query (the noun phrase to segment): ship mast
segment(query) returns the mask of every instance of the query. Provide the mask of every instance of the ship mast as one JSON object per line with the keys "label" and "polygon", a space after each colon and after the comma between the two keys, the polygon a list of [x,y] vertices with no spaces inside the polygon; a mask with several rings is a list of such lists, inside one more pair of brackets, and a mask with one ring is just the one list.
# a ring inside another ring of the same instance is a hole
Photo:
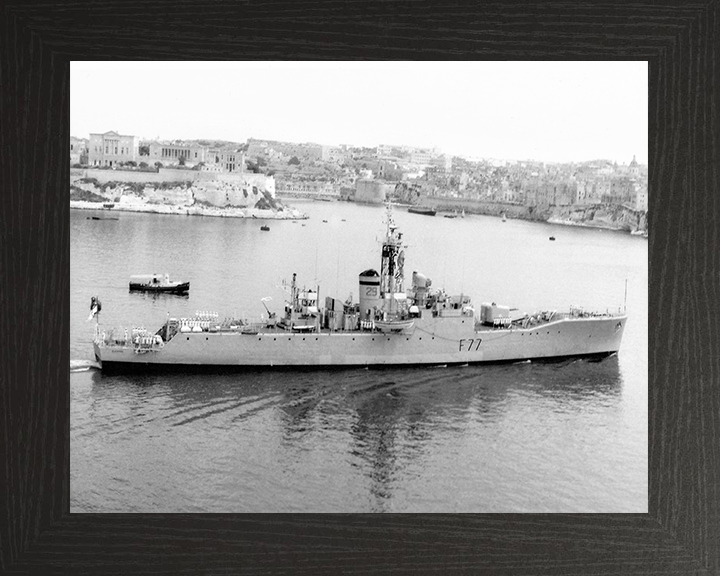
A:
{"label": "ship mast", "polygon": [[388,202],[387,207],[386,236],[383,242],[381,256],[381,296],[389,294],[391,299],[391,307],[394,299],[394,294],[404,291],[404,255],[402,243],[401,244],[402,233],[398,231],[392,213],[392,204]]}

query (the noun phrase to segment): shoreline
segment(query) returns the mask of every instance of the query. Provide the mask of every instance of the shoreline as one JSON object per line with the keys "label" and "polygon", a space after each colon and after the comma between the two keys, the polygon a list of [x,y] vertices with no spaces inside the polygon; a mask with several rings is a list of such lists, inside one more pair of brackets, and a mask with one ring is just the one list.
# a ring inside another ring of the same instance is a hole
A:
{"label": "shoreline", "polygon": [[290,220],[309,219],[308,215],[298,210],[289,208],[281,212],[251,208],[219,208],[199,206],[177,206],[161,204],[139,204],[118,206],[116,205],[111,208],[104,207],[102,202],[95,202],[75,200],[70,200],[70,209],[103,211],[108,213],[117,212],[136,212],[183,216],[204,216],[213,217],[276,220]]}
{"label": "shoreline", "polygon": [[[459,212],[464,209],[467,214],[471,214],[495,217],[501,217],[505,214],[508,220],[520,220],[524,221],[611,231],[637,235],[638,226],[639,222],[632,223],[619,221],[615,222],[605,216],[596,220],[593,216],[589,219],[579,218],[573,218],[561,211],[548,209],[542,210],[516,204],[478,202],[428,201],[419,205],[433,207],[439,212]],[[593,210],[591,206],[577,206],[570,207],[572,211]],[[646,228],[642,227],[641,232],[646,233]]]}

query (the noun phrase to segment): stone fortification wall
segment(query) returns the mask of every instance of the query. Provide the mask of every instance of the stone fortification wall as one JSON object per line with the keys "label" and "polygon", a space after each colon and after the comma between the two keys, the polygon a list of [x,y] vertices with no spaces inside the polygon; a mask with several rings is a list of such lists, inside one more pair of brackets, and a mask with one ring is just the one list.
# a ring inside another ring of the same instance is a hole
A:
{"label": "stone fortification wall", "polygon": [[106,184],[111,182],[142,183],[155,184],[197,182],[200,186],[210,183],[224,183],[229,186],[245,188],[251,193],[253,185],[261,192],[266,191],[275,198],[275,181],[273,177],[262,174],[248,173],[219,173],[165,168],[161,168],[158,172],[149,172],[122,170],[71,169],[71,182],[80,179],[94,179],[100,184]]}
{"label": "stone fortification wall", "polygon": [[355,199],[356,202],[379,204],[383,203],[387,197],[391,194],[394,189],[394,185],[383,182],[372,180],[367,180],[361,179],[356,182]]}
{"label": "stone fortification wall", "polygon": [[274,178],[252,173],[246,174],[214,173],[184,170],[160,169],[159,173],[147,172],[102,170],[83,170],[71,169],[71,189],[78,189],[97,194],[112,201],[125,197],[123,202],[136,201],[157,204],[180,205],[192,206],[196,203],[220,207],[255,207],[258,201],[273,203],[275,196],[275,185]]}
{"label": "stone fortification wall", "polygon": [[624,205],[612,204],[579,205],[556,207],[548,207],[526,206],[522,204],[473,200],[458,198],[422,197],[420,205],[435,207],[439,210],[452,211],[464,211],[469,214],[478,214],[500,216],[504,213],[508,218],[577,225],[618,230],[647,230],[647,213],[635,210]]}

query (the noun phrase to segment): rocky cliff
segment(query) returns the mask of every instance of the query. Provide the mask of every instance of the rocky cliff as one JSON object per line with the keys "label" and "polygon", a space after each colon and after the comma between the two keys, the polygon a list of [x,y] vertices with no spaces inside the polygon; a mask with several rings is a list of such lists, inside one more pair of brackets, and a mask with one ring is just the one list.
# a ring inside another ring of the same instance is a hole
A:
{"label": "rocky cliff", "polygon": [[274,198],[270,192],[259,189],[255,186],[244,186],[238,183],[218,181],[198,182],[164,182],[154,183],[113,181],[101,183],[92,178],[82,178],[72,181],[70,186],[71,200],[77,200],[102,202],[107,201],[123,204],[145,203],[172,206],[189,206],[200,205],[219,208],[254,208],[282,211],[285,207]]}
{"label": "rocky cliff", "polygon": [[619,230],[647,232],[647,213],[634,210],[626,205],[609,204],[579,205],[546,207],[528,206],[517,204],[486,201],[431,197],[423,197],[421,201],[422,205],[432,206],[441,211],[453,211],[496,216],[500,217],[504,214],[509,218],[536,221]]}
{"label": "rocky cliff", "polygon": [[634,231],[638,230],[647,231],[647,213],[634,210],[624,205],[600,205],[555,207],[547,221],[555,223],[586,226],[619,230]]}

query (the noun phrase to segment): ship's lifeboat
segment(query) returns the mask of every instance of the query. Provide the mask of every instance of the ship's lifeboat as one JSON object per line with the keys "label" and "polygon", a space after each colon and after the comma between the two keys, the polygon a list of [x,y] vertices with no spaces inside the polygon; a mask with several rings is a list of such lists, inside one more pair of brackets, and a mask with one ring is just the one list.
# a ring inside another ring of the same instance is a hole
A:
{"label": "ship's lifeboat", "polygon": [[407,320],[400,320],[378,321],[374,322],[375,327],[380,331],[384,333],[397,332],[403,332],[409,330],[414,324],[414,320],[411,319]]}

